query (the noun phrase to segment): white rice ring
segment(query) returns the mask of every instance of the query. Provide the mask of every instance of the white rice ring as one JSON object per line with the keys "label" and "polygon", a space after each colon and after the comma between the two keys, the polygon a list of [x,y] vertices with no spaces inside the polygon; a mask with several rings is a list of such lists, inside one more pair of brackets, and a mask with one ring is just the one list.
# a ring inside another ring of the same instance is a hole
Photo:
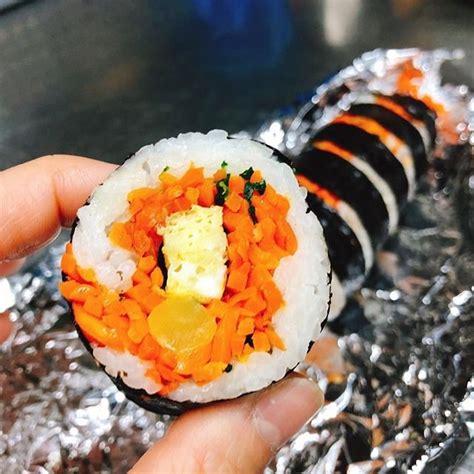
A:
{"label": "white rice ring", "polygon": [[[319,335],[321,324],[327,316],[330,290],[328,279],[330,267],[322,229],[316,216],[307,210],[306,191],[300,188],[290,167],[270,159],[273,152],[269,147],[245,138],[228,139],[226,131],[214,130],[207,134],[187,133],[144,147],[111,175],[108,180],[93,193],[89,204],[78,211],[79,221],[72,238],[73,252],[79,266],[94,269],[99,282],[118,291],[126,291],[131,285],[131,277],[136,268],[137,257],[130,252],[114,246],[107,237],[107,230],[113,222],[128,220],[127,194],[135,188],[155,185],[158,176],[167,165],[171,174],[182,176],[191,163],[204,167],[205,175],[212,175],[225,159],[229,173],[238,174],[250,167],[260,170],[265,180],[291,201],[287,219],[298,239],[298,249],[294,255],[283,258],[274,274],[274,281],[282,292],[285,304],[273,317],[274,328],[287,347],[285,351],[274,348],[272,354],[254,351],[245,363],[234,363],[232,371],[203,386],[190,382],[183,383],[167,397],[179,402],[190,401],[200,403],[237,397],[242,394],[261,389],[280,379],[304,359],[310,343]],[[144,365],[137,357],[92,345],[95,358],[104,365],[107,372],[114,376],[121,373],[121,364],[125,362],[130,369],[135,364]],[[159,388],[144,377],[135,375],[128,383],[153,395]],[[127,385],[127,375],[122,379]]]}

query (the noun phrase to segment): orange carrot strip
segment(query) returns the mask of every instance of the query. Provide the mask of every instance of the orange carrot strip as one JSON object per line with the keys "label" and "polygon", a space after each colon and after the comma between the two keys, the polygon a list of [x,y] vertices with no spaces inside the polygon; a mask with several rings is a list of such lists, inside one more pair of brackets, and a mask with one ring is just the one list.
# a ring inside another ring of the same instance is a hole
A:
{"label": "orange carrot strip", "polygon": [[124,223],[117,222],[112,225],[109,235],[109,238],[113,244],[128,250],[131,250],[132,246],[132,239],[126,230]]}
{"label": "orange carrot strip", "polygon": [[149,295],[144,298],[143,298],[141,302],[139,302],[144,310],[145,310],[147,314],[151,313],[152,310],[161,303],[163,302],[164,298],[152,291]]}
{"label": "orange carrot strip", "polygon": [[211,362],[221,362],[226,364],[230,361],[231,357],[231,353],[230,340],[226,340],[225,327],[224,329],[223,319],[218,324],[216,332],[212,341]]}
{"label": "orange carrot strip", "polygon": [[232,357],[241,357],[245,342],[245,336],[237,334],[234,334],[231,339],[231,343]]}
{"label": "orange carrot strip", "polygon": [[280,290],[272,280],[262,283],[261,289],[263,293],[264,297],[267,302],[267,312],[272,315],[281,307],[283,303],[283,299]]}
{"label": "orange carrot strip", "polygon": [[258,316],[254,318],[255,328],[256,330],[265,331],[269,324],[270,323],[268,319],[265,318],[261,315]]}
{"label": "orange carrot strip", "polygon": [[161,269],[157,267],[152,271],[151,275],[151,279],[152,285],[156,286],[160,288],[162,287],[164,279],[163,276]]}
{"label": "orange carrot strip", "polygon": [[100,296],[99,296],[101,300],[104,307],[105,308],[117,301],[119,301],[120,298],[117,292],[108,289],[104,287],[101,291]]}
{"label": "orange carrot strip", "polygon": [[106,305],[104,303],[104,313],[109,314],[114,313],[119,315],[123,315],[126,314],[126,310],[121,301],[117,300],[115,300]]}
{"label": "orange carrot strip", "polygon": [[102,319],[102,320],[108,327],[127,331],[130,327],[130,323],[128,319],[115,313],[108,313],[110,314],[105,314]]}
{"label": "orange carrot strip", "polygon": [[255,351],[262,352],[267,352],[271,349],[271,345],[268,337],[264,332],[258,331],[253,334],[252,340],[254,345],[254,347]]}
{"label": "orange carrot strip", "polygon": [[144,283],[139,284],[132,287],[126,291],[125,295],[135,300],[139,303],[147,296],[149,295],[151,291],[149,285],[148,285]]}
{"label": "orange carrot strip", "polygon": [[274,329],[269,327],[264,331],[267,335],[272,346],[277,348],[281,350],[286,350],[286,346],[285,345],[281,339],[274,330]]}
{"label": "orange carrot strip", "polygon": [[241,336],[245,336],[253,333],[254,329],[254,322],[253,318],[246,318],[239,322],[237,330],[237,334]]}
{"label": "orange carrot strip", "polygon": [[134,200],[130,202],[129,207],[130,214],[133,216],[143,209],[144,205],[144,201],[141,199],[134,199]]}
{"label": "orange carrot strip", "polygon": [[227,173],[226,169],[222,168],[220,168],[213,174],[213,178],[216,182],[226,178]]}
{"label": "orange carrot strip", "polygon": [[249,262],[247,262],[242,264],[239,268],[230,272],[228,278],[226,287],[235,291],[243,291],[246,286],[251,266]]}
{"label": "orange carrot strip", "polygon": [[133,320],[130,323],[130,327],[128,331],[128,336],[133,342],[137,344],[141,343],[144,338],[149,332],[148,326],[146,318],[141,319]]}
{"label": "orange carrot strip", "polygon": [[154,195],[157,193],[157,189],[149,187],[141,187],[143,188],[138,188],[133,190],[128,193],[127,198],[129,202],[131,202],[138,199],[143,200],[145,200]]}
{"label": "orange carrot strip", "polygon": [[250,244],[249,255],[250,262],[254,265],[261,265],[269,270],[273,270],[277,268],[279,264],[279,259],[274,255],[270,252],[262,251],[256,244]]}
{"label": "orange carrot strip", "polygon": [[282,216],[282,217],[286,217],[287,214],[289,210],[290,205],[288,199],[280,195],[279,195],[275,204],[274,203],[275,206]]}
{"label": "orange carrot strip", "polygon": [[164,365],[159,363],[156,363],[156,368],[159,372],[162,378],[168,381],[173,382],[182,382],[186,380],[185,377],[182,376],[178,374]]}
{"label": "orange carrot strip", "polygon": [[243,202],[243,198],[240,197],[236,192],[232,191],[231,191],[224,204],[228,208],[233,212],[238,212]]}
{"label": "orange carrot strip", "polygon": [[272,250],[275,245],[275,236],[276,226],[275,222],[271,219],[265,216],[259,223],[261,227],[263,235],[262,239],[260,241],[258,246],[263,250],[267,251]]}
{"label": "orange carrot strip", "polygon": [[257,294],[257,295],[247,300],[244,305],[244,309],[250,311],[255,315],[262,311],[266,308],[267,304],[266,302],[261,296]]}
{"label": "orange carrot strip", "polygon": [[179,360],[177,365],[176,370],[180,375],[191,375],[194,371],[207,364],[210,360],[212,347],[212,343],[205,346],[194,351],[186,357],[181,360]]}
{"label": "orange carrot strip", "polygon": [[254,296],[257,294],[257,289],[254,287],[249,287],[244,290],[228,299],[227,303],[232,306],[237,304]]}
{"label": "orange carrot strip", "polygon": [[229,311],[229,307],[227,304],[220,300],[214,299],[208,304],[206,308],[212,316],[218,319],[222,319],[225,314]]}
{"label": "orange carrot strip", "polygon": [[293,230],[289,224],[285,221],[280,221],[279,223],[280,227],[280,231],[284,232],[285,238],[285,248],[290,254],[294,254],[296,252],[297,248],[297,241],[296,236]]}
{"label": "orange carrot strip", "polygon": [[163,185],[168,186],[174,185],[174,184],[178,182],[178,178],[175,177],[175,176],[168,172],[162,172],[159,176],[159,180]]}
{"label": "orange carrot strip", "polygon": [[241,176],[237,175],[231,175],[229,181],[229,189],[239,195],[243,194],[245,185],[245,181]]}
{"label": "orange carrot strip", "polygon": [[198,204],[204,207],[211,207],[214,203],[216,191],[215,186],[212,179],[206,179],[203,184],[199,188],[199,193]]}
{"label": "orange carrot strip", "polygon": [[131,320],[137,320],[145,318],[145,314],[142,310],[140,306],[135,300],[131,299],[124,299],[122,302],[123,307],[124,307],[127,314]]}
{"label": "orange carrot strip", "polygon": [[99,291],[98,289],[90,285],[84,284],[79,284],[78,282],[71,280],[65,282],[61,282],[59,286],[61,292],[66,299],[70,301],[79,302],[85,302],[88,297],[98,295]]}
{"label": "orange carrot strip", "polygon": [[62,258],[61,261],[61,271],[72,278],[76,280],[78,279],[79,275],[76,269],[76,262],[74,256],[70,253],[65,253]]}
{"label": "orange carrot strip", "polygon": [[250,182],[253,183],[259,182],[263,179],[262,176],[261,172],[259,170],[255,170],[252,175],[250,179]]}
{"label": "orange carrot strip", "polygon": [[151,368],[147,370],[145,375],[153,380],[156,384],[161,385],[162,385],[162,379],[160,374],[158,370],[153,368]]}
{"label": "orange carrot strip", "polygon": [[211,361],[216,362],[220,361],[221,362],[229,363],[232,357],[231,338],[236,332],[239,313],[235,308],[231,308],[219,322],[217,330],[212,343]]}
{"label": "orange carrot strip", "polygon": [[260,223],[257,223],[254,228],[253,231],[252,238],[253,236],[253,241],[257,243],[261,241],[263,239],[264,235],[262,227]]}
{"label": "orange carrot strip", "polygon": [[95,273],[93,269],[87,268],[89,269],[84,269],[78,266],[77,265],[76,269],[81,279],[89,283],[95,283],[96,281]]}
{"label": "orange carrot strip", "polygon": [[150,247],[150,240],[147,234],[144,230],[134,229],[131,234],[132,238],[132,245],[136,252],[139,256],[143,256],[147,252]]}
{"label": "orange carrot strip", "polygon": [[160,363],[165,365],[169,368],[173,368],[176,367],[177,361],[176,355],[171,351],[165,348],[161,347],[160,352],[160,360],[159,358]]}
{"label": "orange carrot strip", "polygon": [[149,274],[155,268],[156,264],[156,259],[151,255],[148,256],[140,258],[138,264],[138,268],[147,274]]}
{"label": "orange carrot strip", "polygon": [[158,358],[160,355],[160,347],[153,337],[149,334],[146,334],[139,346],[138,355],[140,359],[147,360],[152,360]]}
{"label": "orange carrot strip", "polygon": [[251,236],[253,232],[253,224],[251,219],[249,215],[243,215],[240,213],[235,213],[225,208],[223,215],[223,221],[225,229],[229,232],[232,232],[238,229],[240,233],[247,236]]}
{"label": "orange carrot strip", "polygon": [[238,359],[242,362],[245,362],[248,358],[254,351],[254,350],[247,342],[244,346],[241,357]]}
{"label": "orange carrot strip", "polygon": [[345,149],[330,141],[323,140],[325,141],[317,141],[312,143],[312,146],[317,149],[330,152],[350,162],[354,157],[354,155]]}
{"label": "orange carrot strip", "polygon": [[183,187],[179,185],[175,185],[167,189],[165,195],[167,199],[171,201],[183,195],[184,193]]}
{"label": "orange carrot strip", "polygon": [[81,306],[77,304],[73,304],[73,310],[76,322],[83,332],[89,337],[103,345],[119,351],[123,351],[123,345],[115,329],[109,328],[97,318],[85,312]]}
{"label": "orange carrot strip", "polygon": [[139,269],[138,268],[132,276],[132,279],[133,283],[138,284],[144,284],[148,286],[151,286],[151,282],[152,282],[151,278],[143,271]]}
{"label": "orange carrot strip", "polygon": [[171,382],[163,381],[165,385],[159,390],[159,393],[160,395],[165,397],[175,390],[178,386],[178,383],[175,382]]}
{"label": "orange carrot strip", "polygon": [[213,362],[209,362],[209,363],[195,371],[192,375],[193,379],[198,383],[205,383],[215,379],[221,375],[227,366],[227,363]]}
{"label": "orange carrot strip", "polygon": [[263,283],[267,281],[271,281],[272,277],[271,273],[262,265],[256,265],[251,269],[248,281],[248,286],[250,287],[254,286],[255,287],[260,288]]}
{"label": "orange carrot strip", "polygon": [[197,204],[199,196],[199,190],[196,188],[187,188],[185,192],[185,196],[188,201],[192,204]]}
{"label": "orange carrot strip", "polygon": [[185,173],[179,180],[180,184],[183,188],[194,187],[198,186],[204,182],[204,169],[201,167],[198,168],[190,167]]}
{"label": "orange carrot strip", "polygon": [[101,298],[91,296],[86,299],[86,300],[84,304],[84,310],[90,314],[100,318],[103,312],[103,305],[100,299]]}

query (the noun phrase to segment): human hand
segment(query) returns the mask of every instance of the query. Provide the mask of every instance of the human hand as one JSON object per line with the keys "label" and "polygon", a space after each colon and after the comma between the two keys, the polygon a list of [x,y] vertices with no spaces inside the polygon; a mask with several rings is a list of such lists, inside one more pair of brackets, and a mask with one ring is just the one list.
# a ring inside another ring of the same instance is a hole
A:
{"label": "human hand", "polygon": [[[293,374],[265,390],[229,401],[217,403],[188,412],[176,420],[163,439],[159,441],[140,459],[131,472],[136,473],[165,472],[261,472],[278,447],[298,431],[323,403],[323,397],[316,384],[299,375]],[[23,258],[51,241],[58,233],[61,227],[67,227],[72,224],[78,208],[82,206],[94,188],[112,172],[116,166],[85,158],[63,155],[57,155],[40,158],[0,173],[0,276],[15,272],[23,262]],[[8,337],[9,329],[8,319],[0,317],[0,342]]]}

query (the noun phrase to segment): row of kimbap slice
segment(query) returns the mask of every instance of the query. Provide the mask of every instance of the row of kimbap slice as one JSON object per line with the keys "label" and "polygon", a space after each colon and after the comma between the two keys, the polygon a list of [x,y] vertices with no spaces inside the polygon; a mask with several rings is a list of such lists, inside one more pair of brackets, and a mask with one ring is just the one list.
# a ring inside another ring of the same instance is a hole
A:
{"label": "row of kimbap slice", "polygon": [[425,171],[428,157],[436,141],[435,113],[421,101],[410,96],[370,94],[361,96],[354,100],[348,109],[337,116],[327,125],[313,134],[304,150],[293,160],[299,183],[308,190],[308,203],[320,220],[324,230],[334,274],[346,293],[358,288],[373,264],[374,254],[382,243],[397,227],[401,210],[406,202],[413,197],[417,180]]}

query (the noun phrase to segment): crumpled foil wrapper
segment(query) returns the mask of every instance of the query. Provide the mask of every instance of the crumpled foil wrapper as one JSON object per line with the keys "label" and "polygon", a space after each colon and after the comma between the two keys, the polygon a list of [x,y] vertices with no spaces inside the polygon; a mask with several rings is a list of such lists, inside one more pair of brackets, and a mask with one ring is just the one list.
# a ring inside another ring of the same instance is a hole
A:
{"label": "crumpled foil wrapper", "polygon": [[[388,241],[380,253],[379,260],[360,292],[353,297],[333,328],[321,336],[300,369],[317,380],[327,396],[325,407],[286,445],[280,449],[266,471],[319,473],[424,472],[443,473],[460,462],[469,463],[467,451],[474,433],[474,380],[470,380],[474,358],[474,222],[474,156],[469,138],[474,129],[474,104],[463,86],[449,89],[457,101],[460,97],[472,115],[458,124],[460,143],[440,146],[414,201],[406,208],[399,232]],[[55,243],[31,259],[19,274],[0,281],[0,313],[8,314],[15,330],[0,348],[0,467],[4,473],[126,472],[145,451],[164,434],[172,418],[154,415],[126,400],[94,362],[77,337],[65,302],[61,299],[57,287],[60,277],[59,262],[68,236],[63,233]],[[373,64],[380,76],[387,63],[407,54],[420,55],[420,51],[378,51],[356,60],[352,69],[342,71],[316,92],[315,99],[321,100],[350,78],[368,82],[374,77]],[[252,135],[290,153],[303,144],[309,130],[296,113],[273,119]],[[431,57],[446,56],[447,52],[435,52]]]}

